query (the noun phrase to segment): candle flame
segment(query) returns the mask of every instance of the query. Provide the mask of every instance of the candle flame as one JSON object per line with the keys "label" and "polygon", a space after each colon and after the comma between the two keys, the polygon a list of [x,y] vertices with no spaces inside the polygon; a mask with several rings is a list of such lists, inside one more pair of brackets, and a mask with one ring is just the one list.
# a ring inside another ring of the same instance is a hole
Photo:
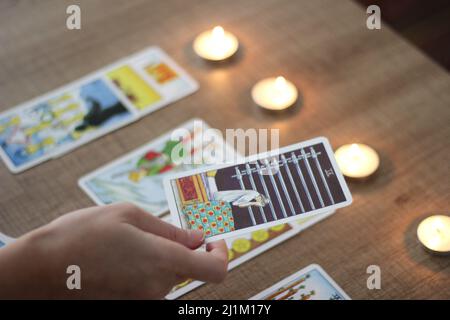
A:
{"label": "candle flame", "polygon": [[450,217],[439,215],[435,215],[427,218],[420,223],[417,230],[417,234],[421,242],[428,248],[435,251],[444,252],[450,252]]}
{"label": "candle flame", "polygon": [[281,91],[283,92],[286,87],[286,79],[283,77],[280,76],[275,79],[275,86],[276,90]]}
{"label": "candle flame", "polygon": [[275,85],[277,89],[280,89],[285,87],[286,85],[286,79],[283,77],[282,76],[278,76],[275,81]]}
{"label": "candle flame", "polygon": [[352,144],[351,144],[350,148],[351,152],[356,154],[361,153],[361,151],[359,145],[355,143],[354,143]]}
{"label": "candle flame", "polygon": [[213,28],[212,32],[212,36],[215,38],[223,38],[225,33],[223,28],[221,26],[217,26]]}
{"label": "candle flame", "polygon": [[366,156],[358,144],[354,143],[352,144],[351,145],[349,151],[349,159],[352,166],[356,166],[360,167],[364,166],[363,162],[366,161]]}

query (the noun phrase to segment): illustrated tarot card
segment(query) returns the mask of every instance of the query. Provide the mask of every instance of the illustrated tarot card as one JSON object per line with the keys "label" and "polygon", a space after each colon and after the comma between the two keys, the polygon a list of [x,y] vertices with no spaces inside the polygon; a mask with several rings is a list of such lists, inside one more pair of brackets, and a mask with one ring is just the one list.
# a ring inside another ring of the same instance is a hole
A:
{"label": "illustrated tarot card", "polygon": [[106,81],[98,75],[83,83],[57,91],[34,101],[0,114],[0,154],[10,170],[14,172],[19,172],[65,152],[91,140],[100,135],[113,130],[134,120],[135,116],[119,99]]}
{"label": "illustrated tarot card", "polygon": [[325,138],[317,138],[308,141],[250,157],[238,164],[228,164],[171,175],[165,178],[164,184],[173,223],[184,229],[195,229],[203,231],[207,242],[248,233],[260,229],[265,228],[330,211],[349,205],[352,200],[351,195],[343,177],[335,161],[331,147]]}

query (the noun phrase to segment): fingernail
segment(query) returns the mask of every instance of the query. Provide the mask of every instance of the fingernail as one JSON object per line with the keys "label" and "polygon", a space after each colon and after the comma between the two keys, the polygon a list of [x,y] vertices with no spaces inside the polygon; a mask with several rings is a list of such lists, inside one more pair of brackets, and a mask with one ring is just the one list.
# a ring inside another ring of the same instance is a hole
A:
{"label": "fingernail", "polygon": [[205,236],[203,232],[199,230],[189,230],[191,236],[198,236],[200,233],[202,237],[202,242],[205,238]]}
{"label": "fingernail", "polygon": [[202,241],[202,243],[205,239],[205,235],[203,231],[199,230],[196,231],[201,232],[202,239],[201,237]]}

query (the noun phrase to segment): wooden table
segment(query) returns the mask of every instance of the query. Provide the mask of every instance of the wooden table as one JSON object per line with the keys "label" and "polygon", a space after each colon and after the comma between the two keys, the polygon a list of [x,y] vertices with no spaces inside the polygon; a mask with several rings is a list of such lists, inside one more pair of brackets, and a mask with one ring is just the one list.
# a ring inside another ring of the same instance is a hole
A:
{"label": "wooden table", "polygon": [[[0,2],[0,107],[4,110],[80,77],[105,65],[150,45],[160,45],[201,83],[198,92],[132,124],[82,147],[59,159],[48,162],[16,176],[0,165],[0,229],[16,237],[70,211],[93,204],[77,185],[77,179],[82,175],[152,139],[194,116],[201,117],[216,128],[280,128],[282,146],[321,135],[329,138],[334,147],[354,141],[370,144],[381,153],[381,166],[377,176],[365,183],[350,184],[354,200],[353,204],[281,245],[233,270],[222,285],[205,285],[185,296],[189,298],[247,298],[311,263],[319,263],[353,299],[384,298],[450,298],[450,258],[430,255],[418,243],[415,232],[419,220],[432,213],[449,214],[450,75],[384,25],[381,30],[367,30],[365,9],[350,1],[237,0],[233,1],[171,1],[118,0],[74,1],[8,1]],[[293,81],[302,91],[303,105],[294,112],[283,116],[274,116],[263,112],[253,105],[250,95],[251,86],[260,78],[280,74]],[[238,56],[228,64],[210,65],[197,58],[191,50],[191,42],[197,33],[219,23],[237,35],[243,45]],[[67,31],[65,8],[74,2],[82,5],[82,27],[80,31]],[[366,268],[374,263],[382,269],[382,290],[368,290]]]}

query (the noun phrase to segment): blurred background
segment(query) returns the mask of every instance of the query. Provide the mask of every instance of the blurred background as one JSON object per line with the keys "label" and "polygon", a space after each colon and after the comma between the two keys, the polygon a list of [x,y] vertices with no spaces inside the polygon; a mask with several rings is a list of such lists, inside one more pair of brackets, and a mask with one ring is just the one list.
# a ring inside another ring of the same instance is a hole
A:
{"label": "blurred background", "polygon": [[446,0],[431,0],[427,1],[423,0],[354,0],[365,7],[374,4],[380,6],[382,20],[390,25],[398,33],[420,49],[449,72],[450,68],[450,1]]}

